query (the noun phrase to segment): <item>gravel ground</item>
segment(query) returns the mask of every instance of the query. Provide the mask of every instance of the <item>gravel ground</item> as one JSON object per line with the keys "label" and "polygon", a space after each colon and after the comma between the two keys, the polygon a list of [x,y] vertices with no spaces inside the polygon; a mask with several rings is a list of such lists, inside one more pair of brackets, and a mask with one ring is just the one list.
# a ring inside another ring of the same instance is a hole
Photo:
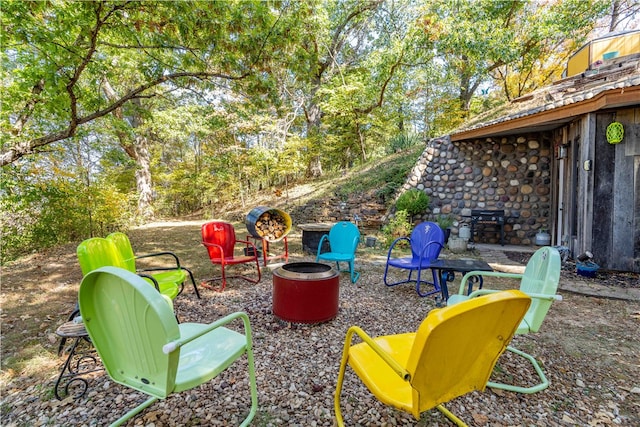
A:
{"label": "gravel ground", "polygon": [[[357,265],[362,274],[357,284],[351,284],[346,273],[341,276],[340,309],[336,319],[319,325],[291,325],[277,320],[272,313],[272,274],[264,268],[262,281],[256,285],[236,279],[230,281],[223,293],[202,289],[202,300],[197,300],[189,288],[174,301],[181,321],[208,323],[234,311],[247,311],[252,322],[260,409],[252,426],[334,426],[333,397],[344,337],[349,325],[359,325],[372,336],[412,331],[435,305],[434,297],[420,298],[409,284],[388,288],[382,284],[383,265],[363,262]],[[539,333],[514,338],[513,345],[537,356],[551,382],[548,389],[531,396],[495,390],[469,393],[445,405],[470,425],[483,426],[533,425],[537,426],[640,425],[640,346],[637,333],[640,320],[640,304],[623,301],[607,300],[566,293],[563,301],[554,305]],[[90,426],[107,424],[143,400],[144,396],[112,382],[103,371],[90,378],[90,388],[83,398],[58,400],[52,397],[53,374],[48,383],[35,385],[29,377],[17,378],[4,389],[2,399],[2,426],[75,425]],[[238,425],[250,407],[245,360],[242,359],[214,380],[195,389],[175,395],[148,408],[127,424],[153,426]],[[419,421],[409,415],[380,404],[348,369],[341,399],[346,424],[352,426],[427,426],[452,425],[437,411],[427,411]],[[520,384],[530,383],[533,377],[526,363],[505,352],[498,364],[492,380],[514,381]]]}

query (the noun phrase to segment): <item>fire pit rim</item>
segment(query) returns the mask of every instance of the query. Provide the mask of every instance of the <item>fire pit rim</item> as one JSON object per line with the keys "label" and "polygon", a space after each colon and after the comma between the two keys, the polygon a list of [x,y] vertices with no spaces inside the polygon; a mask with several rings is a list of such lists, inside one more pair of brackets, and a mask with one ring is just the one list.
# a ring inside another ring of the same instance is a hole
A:
{"label": "fire pit rim", "polygon": [[[273,274],[276,276],[287,279],[291,279],[307,281],[312,284],[314,280],[325,279],[334,277],[339,274],[334,268],[326,264],[313,262],[294,262],[285,264],[274,270]],[[303,266],[312,266],[315,268],[321,267],[324,271],[314,272],[294,271],[296,267],[303,268]]]}

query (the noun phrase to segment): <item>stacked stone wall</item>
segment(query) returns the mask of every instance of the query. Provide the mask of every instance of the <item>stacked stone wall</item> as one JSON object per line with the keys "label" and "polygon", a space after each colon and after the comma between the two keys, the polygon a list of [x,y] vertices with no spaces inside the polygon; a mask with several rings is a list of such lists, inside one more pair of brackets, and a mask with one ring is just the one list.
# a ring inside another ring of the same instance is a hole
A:
{"label": "stacked stone wall", "polygon": [[[513,136],[451,142],[448,137],[431,140],[413,169],[403,187],[404,191],[414,188],[424,191],[431,199],[430,211],[419,220],[434,220],[441,215],[453,215],[455,222],[452,232],[456,234],[461,224],[470,223],[471,209],[505,210],[506,222],[504,229],[506,242],[510,244],[529,245],[535,243],[535,234],[542,228],[548,229],[550,222],[551,196],[551,167],[552,151],[551,134],[544,133],[525,136]],[[483,233],[481,241],[495,243],[499,241],[498,233],[490,233],[487,227],[487,233]]]}

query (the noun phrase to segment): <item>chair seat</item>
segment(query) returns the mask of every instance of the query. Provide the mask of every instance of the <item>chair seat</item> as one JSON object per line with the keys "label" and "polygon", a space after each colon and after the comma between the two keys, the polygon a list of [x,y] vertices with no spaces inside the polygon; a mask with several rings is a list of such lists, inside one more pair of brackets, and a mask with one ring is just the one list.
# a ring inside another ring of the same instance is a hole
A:
{"label": "chair seat", "polygon": [[[172,270],[168,271],[155,272],[149,275],[153,277],[158,282],[158,286],[162,295],[165,295],[174,300],[180,292],[180,283],[182,283],[187,276],[183,270]],[[153,280],[143,277],[146,281],[155,287]]]}
{"label": "chair seat", "polygon": [[[182,346],[180,350],[180,357],[175,382],[174,393],[190,389],[215,377],[233,363],[246,350],[246,339],[244,335],[224,327],[220,327]],[[207,324],[189,323],[180,323],[179,327],[181,336],[191,336],[207,328]]]}
{"label": "chair seat", "polygon": [[[255,261],[256,258],[253,256],[238,256],[234,257],[225,257],[224,259],[224,263],[227,264],[238,264],[251,262]],[[217,264],[221,264],[222,262],[222,258],[210,258],[211,262]]]}
{"label": "chair seat", "polygon": [[343,253],[327,252],[328,253],[323,253],[318,256],[317,258],[331,261],[342,261],[346,262],[350,261],[354,259],[354,254]]}
{"label": "chair seat", "polygon": [[[376,354],[372,347],[364,343],[360,343],[349,348],[349,356],[348,363],[368,388],[380,401],[397,408],[408,412],[412,412],[412,385],[397,375],[389,365],[385,363],[381,357]],[[385,336],[374,338],[375,342],[383,348],[395,360],[405,368],[415,339],[415,333],[406,333],[396,335]]]}
{"label": "chair seat", "polygon": [[388,265],[398,268],[405,269],[419,269],[417,268],[425,269],[430,267],[431,263],[423,259],[421,264],[419,259],[415,259],[412,257],[405,257],[401,258],[391,258],[387,260]]}

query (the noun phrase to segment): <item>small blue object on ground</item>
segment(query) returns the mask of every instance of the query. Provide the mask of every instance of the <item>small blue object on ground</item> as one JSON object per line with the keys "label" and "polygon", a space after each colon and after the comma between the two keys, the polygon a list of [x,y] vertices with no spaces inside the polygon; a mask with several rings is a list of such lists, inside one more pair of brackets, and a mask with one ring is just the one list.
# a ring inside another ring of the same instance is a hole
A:
{"label": "small blue object on ground", "polygon": [[598,269],[600,268],[598,264],[590,261],[584,262],[577,262],[576,265],[577,274],[586,277],[595,277]]}

